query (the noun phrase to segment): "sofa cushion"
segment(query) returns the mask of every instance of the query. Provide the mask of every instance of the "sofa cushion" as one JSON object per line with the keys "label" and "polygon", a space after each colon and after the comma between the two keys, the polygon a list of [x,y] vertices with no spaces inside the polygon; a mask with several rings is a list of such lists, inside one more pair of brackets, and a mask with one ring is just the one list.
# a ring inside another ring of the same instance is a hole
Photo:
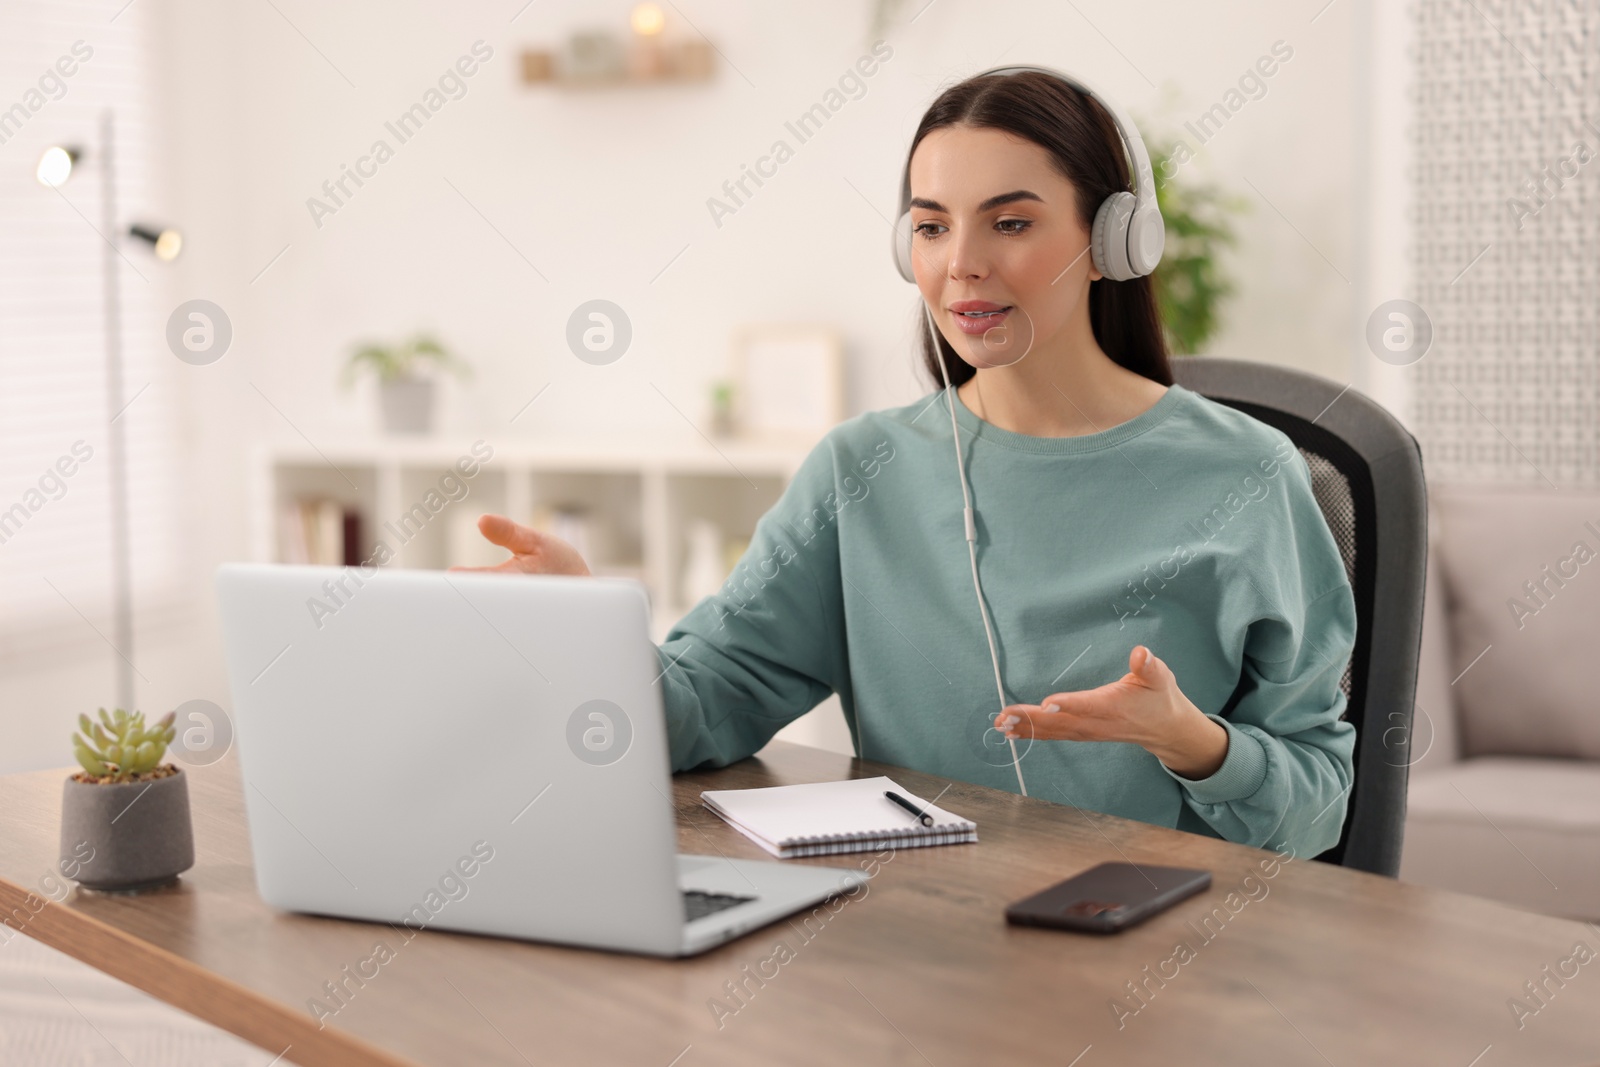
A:
{"label": "sofa cushion", "polygon": [[1600,764],[1585,761],[1507,757],[1486,757],[1411,775],[1400,878],[1405,881],[1479,895],[1543,913],[1600,921]]}
{"label": "sofa cushion", "polygon": [[1596,661],[1600,654],[1600,495],[1493,488],[1440,487],[1431,494],[1440,526],[1438,548],[1451,619],[1452,679],[1463,756],[1538,755],[1600,759],[1600,701],[1596,685]]}

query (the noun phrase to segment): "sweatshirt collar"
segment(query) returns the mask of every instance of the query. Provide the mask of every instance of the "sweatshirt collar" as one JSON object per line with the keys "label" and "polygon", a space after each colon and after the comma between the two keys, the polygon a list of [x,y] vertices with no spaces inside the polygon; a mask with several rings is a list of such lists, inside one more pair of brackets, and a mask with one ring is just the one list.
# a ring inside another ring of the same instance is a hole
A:
{"label": "sweatshirt collar", "polygon": [[1181,385],[1172,384],[1155,404],[1134,418],[1091,434],[1062,437],[1042,437],[1020,434],[1000,428],[981,419],[968,408],[955,390],[950,391],[954,400],[958,425],[968,434],[999,447],[1021,452],[1061,454],[1087,453],[1117,446],[1151,429],[1163,421],[1193,395]]}

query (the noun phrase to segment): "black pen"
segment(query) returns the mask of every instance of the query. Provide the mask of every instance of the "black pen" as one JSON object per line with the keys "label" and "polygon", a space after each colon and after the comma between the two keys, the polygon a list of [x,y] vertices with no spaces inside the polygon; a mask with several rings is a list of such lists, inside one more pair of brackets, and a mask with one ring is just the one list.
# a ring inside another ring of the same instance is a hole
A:
{"label": "black pen", "polygon": [[918,818],[923,826],[934,826],[934,818],[924,810],[919,808],[906,798],[892,791],[885,791],[884,796]]}

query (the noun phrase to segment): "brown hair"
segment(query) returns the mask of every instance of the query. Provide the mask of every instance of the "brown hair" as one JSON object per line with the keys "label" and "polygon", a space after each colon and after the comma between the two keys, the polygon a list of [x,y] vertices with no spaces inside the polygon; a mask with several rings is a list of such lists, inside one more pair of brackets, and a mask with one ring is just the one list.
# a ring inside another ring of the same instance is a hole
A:
{"label": "brown hair", "polygon": [[[1129,167],[1115,122],[1100,103],[1049,73],[1025,71],[1008,75],[992,74],[970,78],[941,93],[924,115],[907,156],[907,164],[925,135],[937,129],[957,125],[1003,130],[1037,144],[1049,152],[1055,167],[1075,188],[1079,220],[1089,230],[1100,205],[1110,193],[1130,189]],[[1119,365],[1167,386],[1173,383],[1152,277],[1147,276],[1119,282],[1104,278],[1090,283],[1088,297],[1091,327],[1098,345]],[[941,334],[935,337],[919,306],[918,315],[924,366],[936,388],[944,387],[938,360],[942,359],[953,387],[964,383],[976,373]]]}

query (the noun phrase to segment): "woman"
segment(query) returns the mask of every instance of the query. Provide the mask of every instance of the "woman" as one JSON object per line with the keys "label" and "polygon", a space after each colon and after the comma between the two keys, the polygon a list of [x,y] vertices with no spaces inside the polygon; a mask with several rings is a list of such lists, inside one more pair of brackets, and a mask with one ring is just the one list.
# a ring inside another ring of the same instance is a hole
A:
{"label": "woman", "polygon": [[[1336,546],[1315,502],[1305,461],[1279,431],[1172,384],[1150,279],[1105,280],[1087,253],[1095,211],[1108,194],[1131,185],[1117,130],[1101,104],[1049,74],[1022,73],[974,77],[945,91],[923,117],[909,156],[915,278],[941,336],[923,335],[924,362],[935,385],[948,372],[977,516],[977,557],[1007,704],[1001,709],[965,545],[960,491],[944,390],[903,407],[860,415],[834,428],[808,456],[722,590],[693,607],[658,649],[674,769],[724,765],[756,752],[781,727],[836,691],[860,756],[1009,790],[1025,783],[1032,796],[1307,856],[1337,844],[1352,773],[1353,726],[1343,721],[1340,679],[1354,643],[1354,601]],[[514,554],[498,570],[588,574],[572,546],[494,515],[482,518],[481,532]]]}

